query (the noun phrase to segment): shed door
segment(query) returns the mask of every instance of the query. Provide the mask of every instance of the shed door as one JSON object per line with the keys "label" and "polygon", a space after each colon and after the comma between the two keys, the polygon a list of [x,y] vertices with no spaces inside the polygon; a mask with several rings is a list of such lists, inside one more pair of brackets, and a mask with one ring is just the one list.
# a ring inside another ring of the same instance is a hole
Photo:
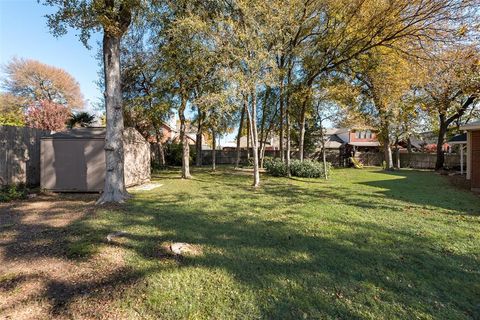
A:
{"label": "shed door", "polygon": [[480,188],[480,131],[473,131],[471,135],[472,158],[471,163],[472,168],[471,173],[472,174],[471,179],[471,187],[474,188]]}

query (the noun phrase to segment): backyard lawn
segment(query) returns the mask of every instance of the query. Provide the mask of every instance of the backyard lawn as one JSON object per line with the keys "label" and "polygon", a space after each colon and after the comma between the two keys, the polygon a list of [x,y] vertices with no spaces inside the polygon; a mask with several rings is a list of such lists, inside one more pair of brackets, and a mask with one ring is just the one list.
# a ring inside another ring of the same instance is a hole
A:
{"label": "backyard lawn", "polygon": [[[474,319],[480,318],[480,196],[452,187],[444,177],[428,172],[405,170],[389,173],[376,169],[335,169],[330,180],[262,177],[262,186],[256,190],[251,187],[251,175],[228,168],[220,168],[215,174],[204,168],[193,170],[193,180],[180,180],[178,171],[161,171],[153,179],[163,185],[150,191],[134,191],[135,197],[123,206],[93,207],[95,196],[48,196],[0,205],[0,302],[0,316],[19,316],[26,308],[41,317],[80,318],[215,319]],[[169,241],[190,243],[198,249],[197,255],[182,257],[170,255],[163,248]],[[105,240],[107,234],[118,231],[126,233],[110,242]]]}

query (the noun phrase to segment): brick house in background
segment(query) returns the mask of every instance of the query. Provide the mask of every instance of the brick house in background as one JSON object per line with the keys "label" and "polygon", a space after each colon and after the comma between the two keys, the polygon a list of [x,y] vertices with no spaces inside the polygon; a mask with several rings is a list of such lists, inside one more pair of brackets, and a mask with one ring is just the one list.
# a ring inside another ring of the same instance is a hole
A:
{"label": "brick house in background", "polygon": [[[174,137],[176,132],[168,123],[164,122],[162,122],[161,127],[161,135],[162,135],[161,139],[161,143],[163,144],[169,141],[173,140]],[[156,143],[157,141],[156,133],[154,132],[149,132],[150,134],[147,140],[148,142],[152,143]]]}

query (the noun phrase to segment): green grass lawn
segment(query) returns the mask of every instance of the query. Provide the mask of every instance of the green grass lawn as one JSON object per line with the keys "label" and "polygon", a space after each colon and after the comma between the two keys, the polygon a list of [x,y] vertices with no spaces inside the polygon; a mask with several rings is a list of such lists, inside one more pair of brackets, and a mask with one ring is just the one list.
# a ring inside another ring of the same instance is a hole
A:
{"label": "green grass lawn", "polygon": [[[378,169],[342,169],[334,171],[330,180],[277,178],[262,176],[262,187],[256,190],[250,187],[251,177],[223,167],[216,174],[204,169],[193,171],[194,180],[180,180],[178,172],[165,171],[153,177],[164,185],[151,191],[139,191],[125,207],[98,210],[96,217],[79,222],[78,228],[85,231],[84,236],[71,243],[71,250],[79,249],[84,256],[104,244],[103,237],[111,231],[124,230],[129,234],[121,245],[128,251],[129,277],[136,279],[135,285],[129,288],[119,303],[131,317],[170,319],[356,319],[442,319],[480,319],[480,197],[451,187],[445,178],[429,172],[403,170],[389,174]],[[179,259],[160,255],[160,244],[165,241],[186,242],[201,246],[203,255]]]}

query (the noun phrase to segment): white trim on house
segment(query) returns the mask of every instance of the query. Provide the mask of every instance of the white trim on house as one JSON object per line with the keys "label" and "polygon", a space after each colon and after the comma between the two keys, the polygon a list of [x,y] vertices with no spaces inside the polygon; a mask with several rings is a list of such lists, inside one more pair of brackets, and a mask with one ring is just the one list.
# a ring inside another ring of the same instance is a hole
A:
{"label": "white trim on house", "polygon": [[379,147],[380,145],[380,143],[378,142],[349,142],[348,144],[352,145],[353,146],[370,147]]}
{"label": "white trim on house", "polygon": [[471,152],[472,153],[471,149],[472,149],[471,143],[472,137],[472,133],[471,131],[467,131],[467,155],[466,153],[467,159],[467,168],[466,179],[469,180],[471,179],[472,156]]}
{"label": "white trim on house", "polygon": [[472,148],[471,144],[472,136],[472,131],[479,130],[480,130],[480,121],[476,121],[469,124],[464,125],[460,127],[461,130],[465,130],[467,133],[467,153],[466,151],[467,162],[466,179],[469,180],[471,179],[472,157]]}

